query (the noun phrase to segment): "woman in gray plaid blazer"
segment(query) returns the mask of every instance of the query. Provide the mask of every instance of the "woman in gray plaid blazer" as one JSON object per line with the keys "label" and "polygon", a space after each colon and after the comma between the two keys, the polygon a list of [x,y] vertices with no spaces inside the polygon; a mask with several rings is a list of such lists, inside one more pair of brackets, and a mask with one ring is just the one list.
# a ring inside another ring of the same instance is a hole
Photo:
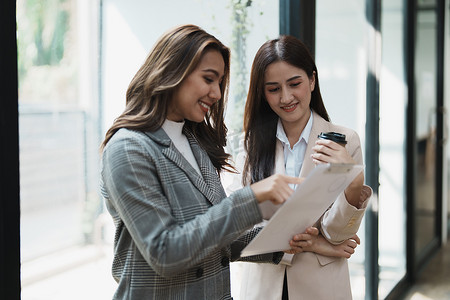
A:
{"label": "woman in gray plaid blazer", "polygon": [[[284,202],[292,192],[288,183],[300,184],[300,179],[281,175],[276,175],[237,191],[227,198],[219,178],[220,171],[233,169],[228,162],[229,155],[223,150],[226,143],[226,128],[224,122],[224,111],[229,80],[229,49],[214,37],[194,25],[185,25],[170,30],[161,37],[129,85],[126,97],[126,108],[107,132],[102,148],[101,191],[116,227],[114,246],[113,276],[119,285],[113,299],[230,299],[230,288],[229,261],[238,259],[240,251],[256,233],[248,230],[263,220],[258,203],[269,200],[276,204]],[[251,258],[255,260],[277,264],[281,258],[280,252]],[[312,237],[308,233],[291,242],[292,251],[301,251],[302,244]]]}

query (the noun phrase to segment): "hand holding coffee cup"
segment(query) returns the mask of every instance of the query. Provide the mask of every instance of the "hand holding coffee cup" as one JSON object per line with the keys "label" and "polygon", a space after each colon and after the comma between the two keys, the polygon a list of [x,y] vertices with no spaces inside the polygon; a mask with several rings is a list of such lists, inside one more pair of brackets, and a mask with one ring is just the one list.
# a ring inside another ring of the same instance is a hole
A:
{"label": "hand holding coffee cup", "polygon": [[354,163],[353,158],[349,154],[345,147],[347,143],[345,135],[340,133],[334,132],[323,132],[319,134],[319,135],[312,150],[313,150],[313,154],[310,156],[315,164],[326,163]]}
{"label": "hand holding coffee cup", "polygon": [[[314,152],[311,156],[315,164],[326,163],[350,163],[354,164],[355,162],[345,147],[347,143],[345,134],[333,132],[322,133],[318,137],[314,147],[312,148]],[[362,171],[350,184],[344,191],[347,202],[357,208],[361,208],[362,204],[360,195],[364,181],[364,174]]]}
{"label": "hand holding coffee cup", "polygon": [[347,143],[345,135],[340,133],[334,132],[321,132],[318,136],[315,145],[312,149],[314,153],[311,156],[315,164],[326,163],[354,163],[354,161],[346,149],[345,146]]}
{"label": "hand holding coffee cup", "polygon": [[340,133],[334,132],[321,132],[318,136],[319,139],[331,140],[343,146],[344,146],[347,144],[346,137],[345,135]]}

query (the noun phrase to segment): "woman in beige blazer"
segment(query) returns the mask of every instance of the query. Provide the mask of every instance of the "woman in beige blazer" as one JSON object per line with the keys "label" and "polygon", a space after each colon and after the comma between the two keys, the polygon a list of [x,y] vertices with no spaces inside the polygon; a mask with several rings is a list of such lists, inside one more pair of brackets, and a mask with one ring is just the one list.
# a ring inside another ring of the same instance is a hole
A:
{"label": "woman in beige blazer", "polygon": [[[289,36],[283,36],[278,39],[268,41],[260,48],[255,57],[252,68],[249,91],[244,114],[244,146],[247,154],[243,172],[243,185],[252,184],[277,173],[288,174],[292,176],[306,177],[318,163],[363,163],[362,154],[359,138],[354,130],[331,124],[320,94],[317,68],[307,48],[296,38]],[[327,300],[340,299],[347,300],[352,299],[347,259],[342,257],[323,256],[304,247],[304,252],[293,255],[286,254],[281,264],[277,265],[244,263],[240,290],[241,300],[260,299],[304,299]],[[370,187],[363,185],[364,177],[362,172],[346,189],[315,224],[320,230],[322,236],[331,244],[339,244],[351,238],[357,233],[369,199],[372,193]],[[317,139],[320,132],[337,132],[345,135],[347,143],[343,146],[330,140]],[[269,219],[279,207],[268,204],[260,205],[264,219]]]}

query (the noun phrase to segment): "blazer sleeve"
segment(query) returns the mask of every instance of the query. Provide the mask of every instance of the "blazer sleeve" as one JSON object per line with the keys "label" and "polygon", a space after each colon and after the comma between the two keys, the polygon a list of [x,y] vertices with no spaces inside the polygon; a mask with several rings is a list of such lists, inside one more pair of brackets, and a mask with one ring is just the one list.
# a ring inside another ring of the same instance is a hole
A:
{"label": "blazer sleeve", "polygon": [[191,209],[200,211],[196,216],[182,224],[176,220],[172,213],[168,200],[162,187],[162,182],[167,179],[164,170],[158,169],[156,159],[161,159],[161,155],[150,151],[143,141],[130,136],[119,139],[111,139],[104,150],[102,160],[102,193],[106,200],[123,223],[128,231],[137,247],[149,266],[162,276],[169,277],[176,275],[198,264],[214,252],[230,244],[243,233],[262,220],[258,205],[253,193],[249,187],[238,190],[217,204],[209,207],[202,212],[195,204]]}
{"label": "blazer sleeve", "polygon": [[320,226],[322,235],[332,244],[340,244],[357,233],[366,209],[369,200],[372,194],[372,189],[367,186],[363,186],[361,193],[361,197],[365,199],[361,208],[358,209],[348,203],[343,192],[338,198],[328,211],[327,210],[321,219],[321,223]]}
{"label": "blazer sleeve", "polygon": [[[344,193],[341,193],[331,207],[325,212],[320,221],[320,229],[322,234],[330,243],[339,244],[356,234],[359,228],[370,198],[372,194],[372,189],[368,186],[364,185],[362,189],[360,197],[361,197],[362,207],[358,209],[348,203]],[[348,130],[347,134],[348,138],[348,150],[355,161],[359,164],[363,164],[362,154],[359,137],[355,131]]]}

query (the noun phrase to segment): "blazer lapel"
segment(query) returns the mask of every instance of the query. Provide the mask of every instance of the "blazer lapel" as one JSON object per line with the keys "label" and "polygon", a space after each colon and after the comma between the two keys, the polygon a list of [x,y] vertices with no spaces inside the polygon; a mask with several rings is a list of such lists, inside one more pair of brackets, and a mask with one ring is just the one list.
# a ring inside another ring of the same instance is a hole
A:
{"label": "blazer lapel", "polygon": [[155,132],[150,133],[146,133],[149,137],[163,145],[167,147],[162,150],[163,155],[164,155],[176,165],[180,168],[180,170],[186,174],[196,188],[213,204],[217,203],[214,194],[205,181],[202,176],[205,173],[202,169],[206,168],[201,164],[205,164],[204,159],[199,159],[196,153],[199,151],[194,150],[193,145],[189,136],[187,136],[190,143],[193,152],[198,164],[202,174],[201,176],[175,147],[172,142],[163,129],[160,129]]}
{"label": "blazer lapel", "polygon": [[[281,142],[277,139],[276,143],[275,160],[275,167],[274,174],[285,174],[285,166],[283,146]],[[283,204],[279,204],[275,205],[270,201],[266,201],[261,203],[260,202],[259,206],[263,219],[270,219],[281,206]]]}
{"label": "blazer lapel", "polygon": [[284,151],[283,146],[281,141],[277,139],[276,142],[275,161],[275,168],[274,173],[277,174],[284,174],[286,173],[285,166]]}
{"label": "blazer lapel", "polygon": [[198,176],[202,179],[198,187],[199,189],[212,204],[216,204],[220,202],[225,195],[222,186],[222,184],[216,170],[211,161],[205,150],[199,145],[196,139],[193,135],[189,130],[184,130],[184,132],[187,137],[196,160],[200,169],[202,176]]}
{"label": "blazer lapel", "polygon": [[324,120],[323,118],[313,111],[313,122],[310,135],[308,139],[307,147],[304,158],[302,168],[300,172],[300,177],[306,177],[314,169],[315,165],[310,157],[313,152],[312,149],[314,146],[319,134],[324,131],[329,131],[329,123]]}

